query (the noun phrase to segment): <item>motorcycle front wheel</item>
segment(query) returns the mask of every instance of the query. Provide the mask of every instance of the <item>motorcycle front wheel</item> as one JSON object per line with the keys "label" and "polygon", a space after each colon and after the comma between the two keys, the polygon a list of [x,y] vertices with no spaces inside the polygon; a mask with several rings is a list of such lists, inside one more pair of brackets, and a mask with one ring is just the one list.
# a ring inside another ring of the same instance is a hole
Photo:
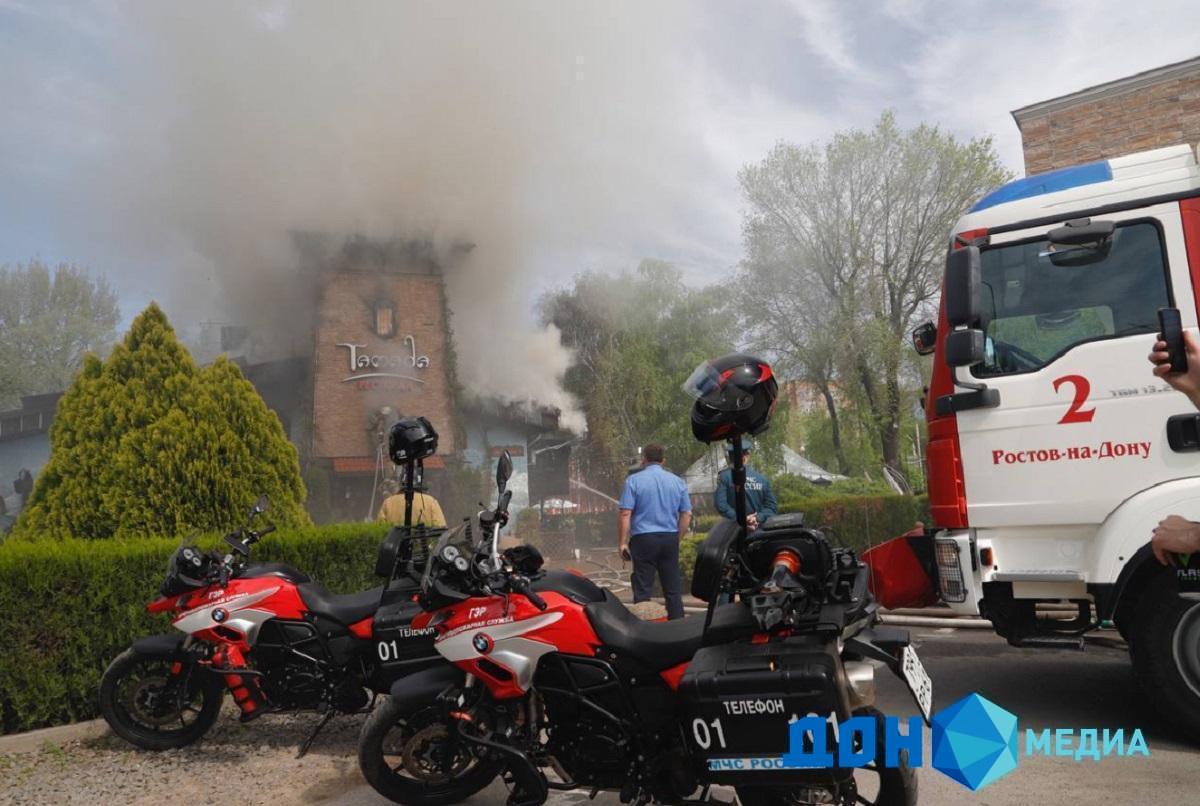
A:
{"label": "motorcycle front wheel", "polygon": [[384,797],[406,806],[440,806],[457,803],[481,791],[502,772],[503,762],[475,757],[465,748],[460,748],[453,758],[447,758],[450,726],[441,721],[440,709],[424,703],[408,714],[393,697],[384,697],[364,724],[359,743],[360,768],[369,784]]}
{"label": "motorcycle front wheel", "polygon": [[110,663],[101,680],[99,699],[102,714],[114,733],[139,748],[156,751],[180,748],[192,744],[207,732],[218,718],[225,688],[220,676],[195,668],[180,674],[172,673],[173,661],[167,657],[144,655],[130,647]]}
{"label": "motorcycle front wheel", "polygon": [[741,806],[814,806],[818,804],[832,804],[853,803],[868,806],[916,806],[918,787],[916,772],[909,764],[907,750],[901,750],[897,767],[886,767],[880,762],[885,756],[885,740],[884,715],[875,708],[865,708],[854,712],[854,716],[874,716],[877,721],[877,735],[876,762],[857,771],[854,777],[855,787],[853,792],[832,792],[827,789],[803,786],[783,787],[767,787],[739,786],[735,787]]}

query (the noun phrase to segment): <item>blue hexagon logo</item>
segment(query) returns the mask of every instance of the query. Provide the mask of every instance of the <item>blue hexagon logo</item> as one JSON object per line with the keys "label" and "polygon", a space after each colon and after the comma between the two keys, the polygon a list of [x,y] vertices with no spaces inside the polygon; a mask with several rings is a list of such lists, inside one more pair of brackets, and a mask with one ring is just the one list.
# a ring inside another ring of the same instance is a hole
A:
{"label": "blue hexagon logo", "polygon": [[1018,761],[1017,735],[1018,731],[1017,719],[1015,715],[976,693],[972,693],[934,715],[932,721],[933,767],[974,791],[979,790],[1015,769]]}

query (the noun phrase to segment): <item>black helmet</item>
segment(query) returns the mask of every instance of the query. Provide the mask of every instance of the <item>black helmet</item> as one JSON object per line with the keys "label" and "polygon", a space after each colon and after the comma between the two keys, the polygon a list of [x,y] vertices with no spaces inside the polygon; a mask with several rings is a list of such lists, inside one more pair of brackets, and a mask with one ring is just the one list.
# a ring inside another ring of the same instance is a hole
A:
{"label": "black helmet", "polygon": [[433,455],[437,451],[438,441],[437,432],[426,417],[401,417],[391,428],[389,434],[389,455],[392,461],[398,465]]}
{"label": "black helmet", "polygon": [[767,428],[776,404],[778,385],[771,368],[764,360],[744,354],[733,354],[700,364],[684,384],[682,389],[695,399],[691,414],[692,432],[698,440],[707,443],[747,435],[757,435]]}

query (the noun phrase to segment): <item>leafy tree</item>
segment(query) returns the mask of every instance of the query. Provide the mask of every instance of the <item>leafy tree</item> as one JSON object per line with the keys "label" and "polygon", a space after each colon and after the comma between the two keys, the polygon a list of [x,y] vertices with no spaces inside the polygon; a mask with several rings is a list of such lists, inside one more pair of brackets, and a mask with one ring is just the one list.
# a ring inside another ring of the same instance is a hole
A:
{"label": "leafy tree", "polygon": [[[885,467],[902,473],[901,449],[906,405],[904,390],[904,351],[907,335],[918,317],[928,312],[938,291],[948,237],[955,220],[982,194],[1009,178],[989,137],[962,142],[934,126],[922,125],[902,131],[891,112],[885,112],[872,130],[843,132],[822,146],[776,145],[762,162],[744,167],[739,179],[748,205],[743,224],[747,256],[741,268],[741,288],[763,308],[763,324],[750,330],[759,341],[770,341],[800,375],[825,391],[833,378],[863,406]],[[826,398],[831,420],[835,419],[835,400]]]}
{"label": "leafy tree", "polygon": [[271,498],[271,520],[281,526],[308,524],[303,505],[305,494],[295,449],[287,440],[280,423],[235,364],[222,357],[208,367],[198,368],[157,305],[152,303],[134,322],[123,343],[116,345],[106,361],[89,354],[78,376],[62,398],[51,432],[51,455],[16,526],[16,535],[90,538],[175,535],[194,530],[215,531],[241,522],[250,503],[261,493]]}
{"label": "leafy tree", "polygon": [[[579,399],[587,419],[589,440],[583,457],[589,461],[588,476],[614,492],[641,445],[656,441],[667,447],[667,464],[681,471],[706,451],[692,436],[688,414],[692,401],[680,388],[689,374],[701,361],[733,351],[738,343],[738,319],[729,306],[726,290],[718,286],[695,289],[685,284],[678,270],[662,261],[645,260],[635,270],[612,274],[590,272],[577,275],[571,287],[545,295],[539,303],[543,322],[559,327],[564,345],[574,350],[575,362],[564,378],[564,386]],[[763,467],[779,454],[777,433],[761,440],[757,463]]]}
{"label": "leafy tree", "polygon": [[113,338],[119,315],[115,294],[103,278],[94,279],[77,267],[61,264],[52,271],[42,262],[36,260],[14,266],[0,266],[0,409],[16,406],[21,396],[64,389],[80,365],[86,352],[106,346]]}

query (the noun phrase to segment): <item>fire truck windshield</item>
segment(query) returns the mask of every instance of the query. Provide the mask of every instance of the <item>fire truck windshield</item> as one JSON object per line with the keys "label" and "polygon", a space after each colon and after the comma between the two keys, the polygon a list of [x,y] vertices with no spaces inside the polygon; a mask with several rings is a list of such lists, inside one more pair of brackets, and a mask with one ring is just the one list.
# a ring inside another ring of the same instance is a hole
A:
{"label": "fire truck windshield", "polygon": [[1108,254],[1098,254],[1095,260],[1071,261],[1072,265],[1058,265],[1049,258],[1052,248],[1044,238],[1004,244],[982,250],[981,259],[983,328],[987,336],[985,361],[971,369],[976,377],[992,377],[1033,371],[1048,365],[1080,343],[1157,331],[1157,309],[1171,305],[1161,234],[1157,224],[1145,220],[1116,226]]}

